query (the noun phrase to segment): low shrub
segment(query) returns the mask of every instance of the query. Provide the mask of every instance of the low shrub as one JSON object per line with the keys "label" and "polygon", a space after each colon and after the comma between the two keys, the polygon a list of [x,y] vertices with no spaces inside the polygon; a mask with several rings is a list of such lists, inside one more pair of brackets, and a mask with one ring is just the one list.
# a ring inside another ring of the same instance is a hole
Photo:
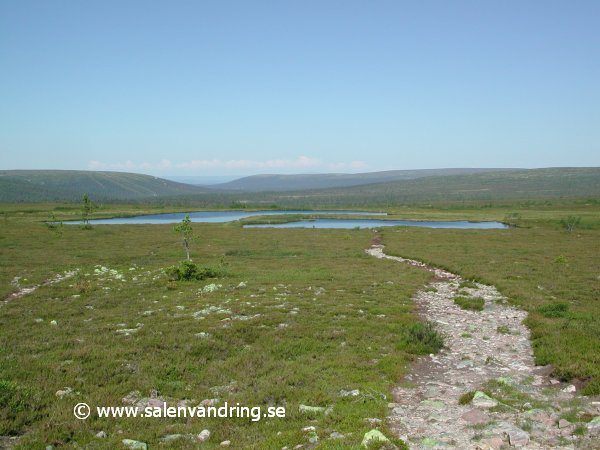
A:
{"label": "low shrub", "polygon": [[458,296],[454,298],[454,302],[463,309],[479,311],[483,310],[485,303],[484,299],[477,297],[472,297]]}
{"label": "low shrub", "polygon": [[417,354],[424,354],[437,353],[444,345],[443,338],[436,329],[434,324],[430,322],[417,322],[410,325],[404,329],[404,335],[402,341],[407,352]]}
{"label": "low shrub", "polygon": [[203,280],[209,278],[215,278],[222,275],[222,270],[206,266],[200,266],[188,260],[185,260],[176,265],[165,268],[165,272],[171,281],[178,281]]}

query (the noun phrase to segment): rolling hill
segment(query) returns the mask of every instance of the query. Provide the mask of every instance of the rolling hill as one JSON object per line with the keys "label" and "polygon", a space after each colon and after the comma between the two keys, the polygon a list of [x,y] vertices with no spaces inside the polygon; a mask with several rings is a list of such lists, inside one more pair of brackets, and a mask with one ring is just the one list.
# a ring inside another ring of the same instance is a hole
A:
{"label": "rolling hill", "polygon": [[287,206],[345,205],[354,206],[413,204],[423,202],[447,202],[509,200],[528,200],[574,198],[600,198],[600,167],[592,168],[550,168],[478,173],[464,175],[432,176],[415,179],[339,188],[279,193],[269,196],[265,195],[264,201],[276,203]]}
{"label": "rolling hill", "polygon": [[272,174],[255,175],[211,186],[211,188],[223,190],[232,190],[250,192],[260,192],[271,191],[275,192],[294,191],[313,189],[319,189],[336,188],[414,179],[436,176],[442,176],[519,170],[521,169],[481,168],[449,168],[445,169],[398,170],[350,174],[337,173],[319,174],[294,174],[290,175]]}
{"label": "rolling hill", "polygon": [[166,180],[152,176],[132,173],[59,170],[10,170],[0,172],[0,202],[34,202],[57,201],[79,201],[85,192],[93,199],[97,201],[112,200],[131,200],[149,198],[172,197],[182,195],[192,195],[207,191],[199,187]]}

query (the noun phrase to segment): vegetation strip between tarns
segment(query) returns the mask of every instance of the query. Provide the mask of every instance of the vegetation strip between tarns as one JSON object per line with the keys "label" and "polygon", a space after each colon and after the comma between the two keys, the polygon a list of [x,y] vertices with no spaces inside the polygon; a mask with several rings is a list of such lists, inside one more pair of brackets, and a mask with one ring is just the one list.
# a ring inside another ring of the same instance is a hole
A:
{"label": "vegetation strip between tarns", "polygon": [[[390,404],[389,422],[392,430],[413,448],[451,447],[458,448],[499,449],[502,445],[523,446],[532,449],[545,449],[596,448],[600,440],[600,403],[577,395],[575,386],[561,383],[544,375],[544,369],[535,366],[527,328],[522,324],[527,314],[508,305],[505,298],[492,286],[467,281],[448,271],[432,267],[418,261],[384,254],[382,245],[374,245],[366,251],[376,258],[393,260],[433,272],[436,278],[425,289],[418,291],[414,298],[424,319],[432,323],[444,338],[444,347],[437,355],[431,354],[418,360],[411,371],[394,390],[394,403]],[[472,302],[456,302],[455,298],[476,299],[484,305],[472,308]]]}

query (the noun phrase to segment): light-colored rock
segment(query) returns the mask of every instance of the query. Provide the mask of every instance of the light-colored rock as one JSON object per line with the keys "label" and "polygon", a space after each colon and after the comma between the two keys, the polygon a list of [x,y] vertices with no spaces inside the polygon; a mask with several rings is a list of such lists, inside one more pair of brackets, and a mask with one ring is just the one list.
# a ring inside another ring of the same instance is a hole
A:
{"label": "light-colored rock", "polygon": [[94,437],[102,439],[107,437],[107,433],[104,431],[100,431],[94,435],[96,436]]}
{"label": "light-colored rock", "polygon": [[569,385],[562,389],[562,392],[568,393],[572,393],[576,392],[577,389],[576,388],[574,385]]}
{"label": "light-colored rock", "polygon": [[60,390],[56,391],[55,396],[61,399],[74,396],[73,395],[73,389],[69,387],[66,387],[62,390]]}
{"label": "light-colored rock", "polygon": [[161,438],[160,441],[166,443],[171,443],[176,441],[187,437],[186,435],[180,434],[169,434],[171,435],[167,435]]}
{"label": "light-colored rock", "polygon": [[200,402],[200,406],[206,407],[211,406],[215,406],[219,403],[220,399],[216,398],[211,398],[213,399],[205,399]]}
{"label": "light-colored rock", "polygon": [[313,406],[306,405],[300,404],[299,407],[299,412],[305,414],[316,414],[325,413],[326,409],[325,407]]}
{"label": "light-colored rock", "polygon": [[197,436],[197,440],[200,442],[205,442],[209,440],[211,434],[209,430],[207,429],[203,429]]}
{"label": "light-colored rock", "polygon": [[492,408],[497,406],[498,402],[483,392],[477,391],[474,395],[472,402],[473,405],[478,407],[485,408]]}
{"label": "light-colored rock", "polygon": [[340,397],[355,397],[360,395],[360,390],[356,389],[352,389],[354,390],[340,390],[340,394],[339,392]]}
{"label": "light-colored rock", "polygon": [[225,447],[227,447],[231,445],[231,441],[229,440],[225,440],[220,443],[220,446]]}
{"label": "light-colored rock", "polygon": [[147,444],[143,442],[130,439],[123,439],[122,442],[124,446],[131,450],[146,450],[148,449]]}
{"label": "light-colored rock", "polygon": [[390,442],[388,438],[382,433],[378,429],[374,429],[365,433],[365,434],[361,443],[362,447],[367,447],[371,444],[377,442],[381,442],[385,443]]}

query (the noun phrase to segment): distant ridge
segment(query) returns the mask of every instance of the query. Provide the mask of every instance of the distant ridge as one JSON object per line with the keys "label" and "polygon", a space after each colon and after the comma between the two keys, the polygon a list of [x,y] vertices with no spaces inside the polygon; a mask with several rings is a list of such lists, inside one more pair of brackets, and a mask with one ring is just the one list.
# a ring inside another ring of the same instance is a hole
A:
{"label": "distant ridge", "polygon": [[363,185],[415,179],[436,176],[463,175],[490,172],[514,171],[523,169],[491,168],[448,168],[444,169],[396,170],[351,174],[336,173],[318,174],[295,174],[291,175],[273,174],[256,175],[245,177],[225,183],[212,185],[212,189],[241,191],[248,192],[263,192],[270,191],[274,192],[297,191],[316,189],[338,188]]}
{"label": "distant ridge", "polygon": [[131,173],[99,171],[51,170],[10,170],[0,172],[0,202],[35,202],[58,201],[79,201],[85,192],[95,201],[114,200],[131,200],[149,198],[170,197],[195,194],[206,192],[203,188],[175,182],[147,175]]}
{"label": "distant ridge", "polygon": [[342,205],[356,207],[379,205],[392,205],[413,204],[423,202],[449,202],[511,200],[529,200],[575,198],[600,199],[600,167],[585,167],[575,168],[564,167],[488,172],[454,175],[422,177],[414,179],[347,187],[292,192],[255,194],[265,196],[265,201],[290,206],[302,205],[307,207],[323,205]]}

